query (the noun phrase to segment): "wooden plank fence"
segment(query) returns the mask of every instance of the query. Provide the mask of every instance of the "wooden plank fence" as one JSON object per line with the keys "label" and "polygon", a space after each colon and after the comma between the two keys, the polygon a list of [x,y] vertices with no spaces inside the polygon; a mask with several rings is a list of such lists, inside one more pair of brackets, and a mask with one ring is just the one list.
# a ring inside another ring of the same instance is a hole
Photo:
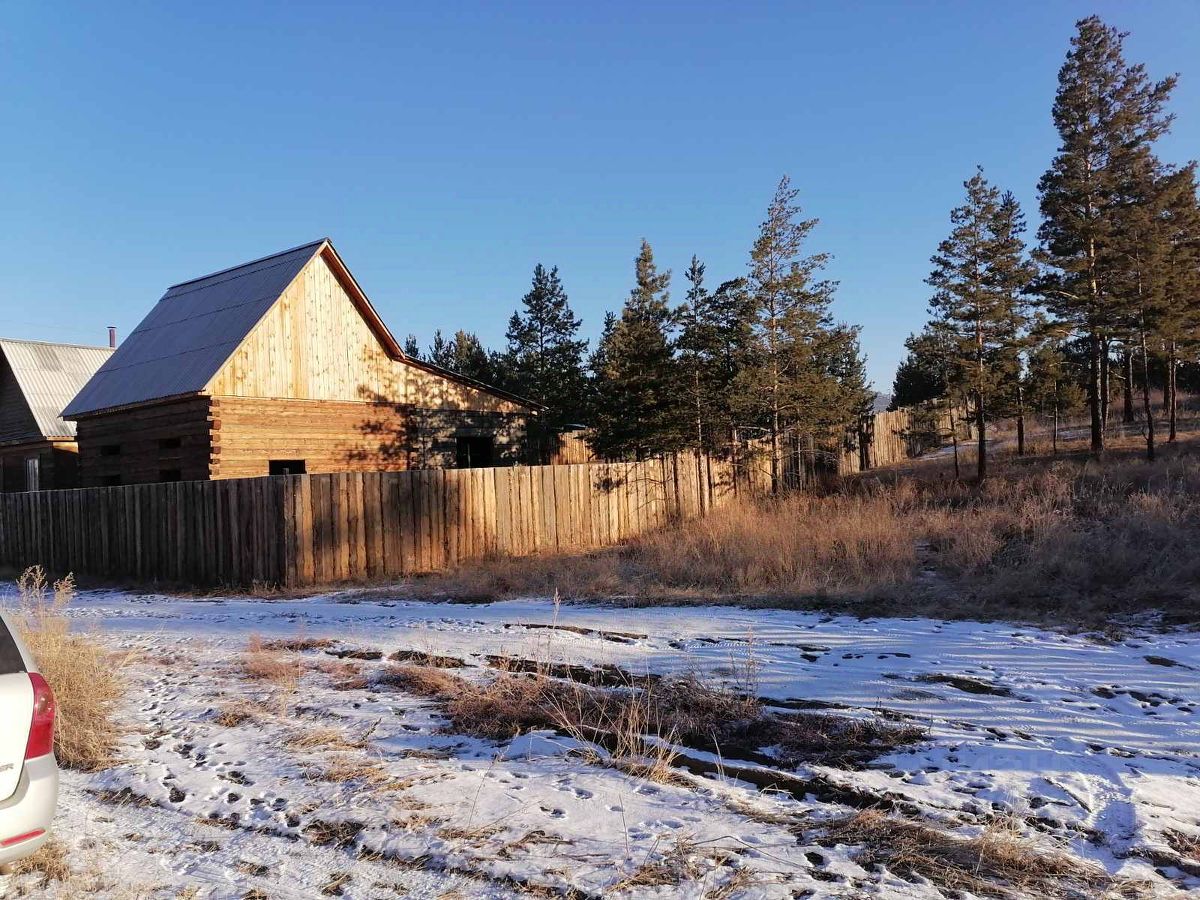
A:
{"label": "wooden plank fence", "polygon": [[279,476],[197,482],[163,483],[0,495],[0,565],[18,569],[39,563],[50,572],[200,586],[305,586],[392,577],[437,570],[474,557],[585,550],[613,544],[679,520],[699,516],[734,496],[733,474],[729,462],[687,455],[632,463]]}

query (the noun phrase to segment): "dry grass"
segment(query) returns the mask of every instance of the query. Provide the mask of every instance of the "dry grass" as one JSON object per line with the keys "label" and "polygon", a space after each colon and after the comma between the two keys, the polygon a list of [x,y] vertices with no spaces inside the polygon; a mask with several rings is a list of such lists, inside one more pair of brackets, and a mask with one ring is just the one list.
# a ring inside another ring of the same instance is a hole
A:
{"label": "dry grass", "polygon": [[46,888],[53,882],[68,882],[72,877],[72,871],[68,863],[67,852],[61,843],[51,838],[33,854],[20,859],[11,864],[10,874],[17,877],[32,876],[36,886]]}
{"label": "dry grass", "polygon": [[70,575],[49,586],[43,569],[34,566],[22,573],[17,582],[20,598],[20,609],[15,623],[42,673],[54,691],[58,707],[55,735],[55,750],[58,761],[63,766],[84,771],[94,771],[114,765],[120,731],[114,714],[124,689],[120,673],[123,659],[109,652],[89,634],[72,631],[66,609],[74,596],[74,583]]}
{"label": "dry grass", "polygon": [[757,700],[726,689],[707,686],[692,675],[609,689],[556,678],[537,672],[500,672],[484,684],[469,680],[443,669],[397,664],[381,677],[379,684],[440,701],[455,731],[502,741],[533,729],[553,728],[586,745],[602,745],[604,752],[585,753],[591,762],[607,765],[653,781],[678,783],[675,745],[710,750],[725,756],[754,759],[765,748],[775,748],[775,760],[789,766],[803,760],[833,761],[869,758],[924,736],[920,730],[874,721],[816,714],[778,715],[766,712]]}
{"label": "dry grass", "polygon": [[872,614],[932,612],[951,617],[1016,617],[1096,624],[1112,614],[1150,608],[1166,608],[1177,621],[1200,620],[1200,556],[1192,551],[1200,540],[1200,437],[1193,435],[1161,449],[1158,462],[1145,463],[1136,438],[1115,439],[1106,460],[1099,463],[1076,451],[1042,456],[995,455],[988,482],[956,481],[945,459],[850,478],[819,493],[733,503],[703,519],[653,533],[619,547],[580,555],[486,560],[422,582],[421,589],[466,601],[559,593],[566,598],[614,598],[627,603],[732,602],[777,606],[816,606]]}
{"label": "dry grass", "polygon": [[252,634],[248,639],[247,646],[240,659],[240,669],[246,677],[267,682],[279,689],[292,693],[297,689],[302,669],[302,663],[287,656],[285,651],[273,647],[256,634]]}
{"label": "dry grass", "polygon": [[330,659],[321,659],[314,664],[314,668],[329,677],[332,687],[338,690],[363,690],[369,687],[369,679],[363,671],[362,665],[356,662]]}
{"label": "dry grass", "polygon": [[243,698],[238,698],[224,703],[219,707],[213,721],[220,726],[230,728],[237,727],[247,722],[257,723],[271,715],[271,710],[261,702]]}
{"label": "dry grass", "polygon": [[267,641],[261,643],[261,649],[268,651],[304,652],[331,647],[335,644],[334,640],[322,638],[309,638],[301,636],[296,638]]}
{"label": "dry grass", "polygon": [[896,818],[874,810],[866,810],[828,826],[828,839],[835,843],[861,846],[855,857],[860,864],[878,864],[901,876],[924,878],[943,888],[1007,900],[1030,897],[1059,898],[1138,896],[1137,886],[1114,881],[1100,866],[1071,855],[1065,848],[1038,844],[1022,836],[1014,822],[997,821],[975,837],[959,836],[913,820]]}
{"label": "dry grass", "polygon": [[371,737],[379,723],[378,722],[361,734],[351,736],[345,728],[321,726],[300,731],[285,739],[284,745],[292,749],[301,750],[332,750],[336,751],[363,750],[368,746]]}
{"label": "dry grass", "polygon": [[79,847],[69,849],[53,837],[35,853],[13,863],[9,871],[12,877],[0,890],[0,896],[16,898],[53,896],[63,898],[103,897],[112,900],[139,900],[160,894],[164,886],[131,882],[126,879],[117,883],[100,849],[85,842]]}
{"label": "dry grass", "polygon": [[699,845],[688,835],[678,835],[668,847],[653,846],[647,853],[645,859],[627,874],[606,889],[606,893],[615,894],[641,888],[680,887],[686,882],[700,883],[692,890],[700,889],[698,895],[710,900],[726,897],[750,884],[747,872],[735,869],[727,882],[707,890],[707,881],[718,867],[729,866],[736,856],[722,847],[709,844]]}
{"label": "dry grass", "polygon": [[1170,830],[1163,834],[1168,846],[1182,857],[1200,864],[1200,834],[1188,834],[1175,830]]}
{"label": "dry grass", "polygon": [[407,782],[390,774],[378,760],[360,754],[349,754],[339,753],[331,755],[320,763],[306,768],[304,777],[311,782],[324,782],[336,784],[356,783],[363,787],[368,787],[375,791],[400,790],[408,786]]}

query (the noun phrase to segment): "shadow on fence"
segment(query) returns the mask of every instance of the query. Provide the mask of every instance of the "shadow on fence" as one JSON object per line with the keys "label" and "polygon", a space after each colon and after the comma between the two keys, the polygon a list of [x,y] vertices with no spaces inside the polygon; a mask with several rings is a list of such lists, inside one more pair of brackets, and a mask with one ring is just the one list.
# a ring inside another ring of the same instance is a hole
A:
{"label": "shadow on fence", "polygon": [[729,462],[686,455],[629,463],[301,475],[139,485],[0,495],[0,565],[17,568],[40,563],[50,571],[88,576],[204,586],[276,585],[294,587],[393,577],[438,570],[471,558],[588,549],[614,544],[678,520],[701,515],[735,495]]}

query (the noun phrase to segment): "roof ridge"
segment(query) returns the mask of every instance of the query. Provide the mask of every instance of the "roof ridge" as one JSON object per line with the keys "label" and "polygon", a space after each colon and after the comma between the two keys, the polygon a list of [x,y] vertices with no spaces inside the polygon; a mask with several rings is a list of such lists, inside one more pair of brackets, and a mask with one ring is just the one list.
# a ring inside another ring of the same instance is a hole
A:
{"label": "roof ridge", "polygon": [[311,247],[315,247],[327,242],[331,242],[328,236],[261,257],[171,285],[167,289],[167,293],[180,287],[232,272],[238,269],[244,268],[261,263]]}
{"label": "roof ridge", "polygon": [[82,349],[112,351],[116,349],[105,345],[82,344],[57,341],[49,341],[34,339],[0,337],[0,343],[11,343],[34,344]]}

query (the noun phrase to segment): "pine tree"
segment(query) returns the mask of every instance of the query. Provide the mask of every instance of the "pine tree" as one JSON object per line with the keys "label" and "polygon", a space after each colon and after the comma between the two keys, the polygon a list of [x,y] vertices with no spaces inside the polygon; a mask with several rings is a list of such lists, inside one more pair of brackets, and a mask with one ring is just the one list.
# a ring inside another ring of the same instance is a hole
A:
{"label": "pine tree", "polygon": [[986,426],[993,402],[1016,394],[1022,338],[1027,319],[1023,292],[1035,273],[1025,256],[1021,236],[1025,224],[1016,200],[988,183],[980,169],[965,184],[966,202],[951,212],[952,231],[932,259],[935,268],[926,282],[936,290],[930,301],[931,313],[951,337],[951,370],[967,387],[974,408],[978,447],[977,471],[979,480],[986,478],[987,464]]}
{"label": "pine tree", "polygon": [[598,353],[593,445],[600,456],[644,458],[648,455],[672,452],[683,444],[678,367],[673,348],[674,315],[669,305],[670,271],[658,272],[649,243],[643,240],[635,265],[636,282],[619,316],[602,338]]}
{"label": "pine tree", "polygon": [[1151,351],[1168,320],[1168,262],[1171,248],[1168,209],[1176,202],[1173,195],[1189,185],[1157,160],[1147,147],[1141,146],[1121,162],[1121,202],[1114,211],[1112,241],[1114,261],[1113,290],[1120,330],[1127,349],[1138,356],[1147,458],[1152,461],[1156,454],[1156,426],[1151,399]]}
{"label": "pine tree", "polygon": [[958,434],[955,412],[966,404],[961,390],[966,381],[956,363],[958,340],[941,321],[933,320],[920,332],[909,336],[905,343],[908,353],[898,369],[893,386],[893,393],[889,409],[894,410],[905,407],[914,408],[913,431],[925,437],[927,445],[939,446],[947,435],[942,432],[942,408],[949,413],[949,437],[953,444],[955,479],[959,479]]}
{"label": "pine tree", "polygon": [[584,363],[587,341],[577,337],[581,322],[574,314],[556,268],[547,271],[540,263],[534,267],[530,290],[522,298],[522,310],[514,311],[509,320],[504,365],[506,386],[517,393],[545,404],[548,408],[539,418],[543,428],[555,432],[570,424],[578,422],[584,413],[586,382]]}
{"label": "pine tree", "polygon": [[951,381],[948,341],[943,329],[938,329],[931,323],[918,333],[910,334],[905,343],[907,354],[900,364],[894,379],[889,409],[894,410],[906,407],[911,407],[946,398],[949,394]]}
{"label": "pine tree", "polygon": [[804,244],[818,221],[801,219],[796,199],[798,194],[786,176],[779,183],[751,252],[747,288],[752,305],[754,346],[750,363],[738,376],[739,414],[766,429],[770,442],[772,491],[777,492],[782,488],[781,436],[788,429],[814,436],[851,421],[855,413],[844,405],[839,383],[827,366],[840,355],[830,346],[830,340],[846,341],[854,336],[834,327],[829,308],[837,283],[817,277],[829,262],[827,253],[804,255]]}
{"label": "pine tree", "polygon": [[1079,388],[1082,372],[1076,370],[1060,339],[1048,338],[1039,342],[1029,353],[1027,388],[1030,403],[1044,415],[1052,417],[1052,448],[1054,453],[1058,453],[1059,423],[1063,416],[1083,408],[1085,401],[1084,393]]}
{"label": "pine tree", "polygon": [[439,328],[435,333],[434,340],[429,351],[429,361],[441,367],[478,381],[491,384],[494,380],[494,371],[491,357],[475,334],[459,329],[448,342]]}
{"label": "pine tree", "polygon": [[1196,164],[1192,163],[1180,170],[1174,177],[1178,183],[1168,195],[1165,212],[1165,225],[1167,248],[1164,263],[1164,299],[1160,327],[1166,358],[1165,400],[1168,423],[1168,441],[1175,441],[1177,436],[1178,370],[1184,353],[1194,356],[1200,345],[1200,199],[1197,195]]}
{"label": "pine tree", "polygon": [[1121,55],[1124,35],[1093,16],[1079,21],[1072,45],[1060,73],[1052,117],[1061,142],[1057,154],[1039,184],[1042,217],[1039,260],[1051,268],[1039,286],[1049,311],[1087,338],[1089,350],[1088,397],[1091,416],[1091,448],[1096,455],[1104,451],[1108,390],[1108,346],[1119,326],[1112,279],[1119,267],[1113,242],[1120,199],[1123,159],[1152,143],[1169,127],[1170,118],[1163,110],[1176,79],[1150,82],[1142,65],[1129,66]]}
{"label": "pine tree", "polygon": [[421,359],[421,354],[417,336],[411,333],[406,336],[404,347],[404,352],[405,356],[415,359]]}
{"label": "pine tree", "polygon": [[685,276],[689,283],[686,301],[677,313],[681,328],[678,343],[680,365],[687,381],[687,414],[689,421],[688,441],[697,452],[718,452],[733,442],[732,392],[737,375],[745,365],[750,333],[749,307],[742,278],[726,281],[711,293],[704,285],[705,267],[694,255]]}

